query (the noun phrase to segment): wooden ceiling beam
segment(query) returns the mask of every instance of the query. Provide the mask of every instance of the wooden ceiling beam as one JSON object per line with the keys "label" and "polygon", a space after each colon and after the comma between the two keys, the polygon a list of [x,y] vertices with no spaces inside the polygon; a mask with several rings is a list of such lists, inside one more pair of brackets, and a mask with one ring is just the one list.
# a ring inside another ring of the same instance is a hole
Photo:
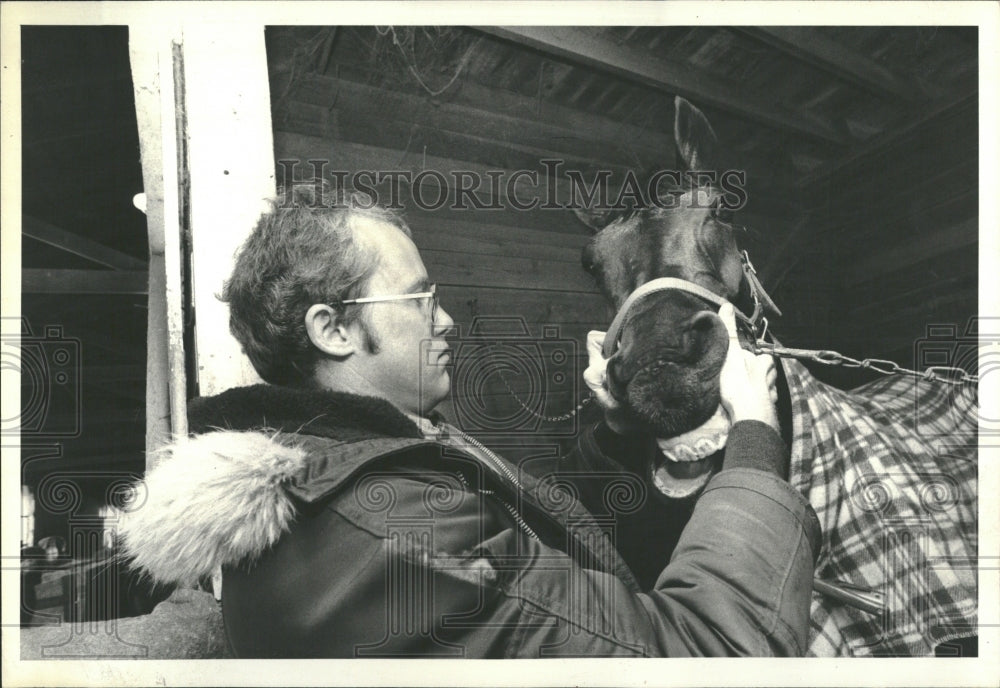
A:
{"label": "wooden ceiling beam", "polygon": [[845,128],[822,118],[805,115],[749,90],[735,82],[676,61],[655,58],[647,51],[628,47],[578,28],[550,26],[537,27],[511,26],[507,27],[476,27],[481,31],[590,67],[616,75],[670,94],[676,94],[692,99],[698,106],[710,106],[761,123],[778,130],[791,132],[838,145],[850,145],[850,140]]}
{"label": "wooden ceiling beam", "polygon": [[148,290],[148,273],[144,271],[85,270],[63,269],[54,270],[46,269],[24,269],[21,273],[21,285],[22,293],[33,294],[87,294],[146,295]]}
{"label": "wooden ceiling beam", "polygon": [[805,62],[863,88],[890,101],[898,99],[911,103],[921,101],[938,94],[928,93],[916,82],[907,79],[869,58],[846,46],[825,37],[806,27],[788,26],[763,26],[759,27],[740,27],[739,31],[771,46],[798,60]]}
{"label": "wooden ceiling beam", "polygon": [[892,127],[884,133],[871,138],[863,145],[856,148],[843,157],[826,163],[814,172],[801,178],[796,185],[798,189],[808,189],[827,181],[868,157],[873,156],[895,144],[935,118],[948,116],[951,111],[974,104],[978,96],[978,83],[973,81],[958,88],[955,94],[936,100],[934,104],[897,126]]}
{"label": "wooden ceiling beam", "polygon": [[23,215],[22,220],[22,234],[36,240],[114,270],[137,271],[145,270],[148,266],[146,262],[82,236],[68,231],[28,215]]}
{"label": "wooden ceiling beam", "polygon": [[855,263],[844,275],[844,286],[851,287],[935,257],[947,252],[976,246],[979,238],[978,218],[974,217],[955,225],[914,238],[910,238],[903,243],[892,246]]}

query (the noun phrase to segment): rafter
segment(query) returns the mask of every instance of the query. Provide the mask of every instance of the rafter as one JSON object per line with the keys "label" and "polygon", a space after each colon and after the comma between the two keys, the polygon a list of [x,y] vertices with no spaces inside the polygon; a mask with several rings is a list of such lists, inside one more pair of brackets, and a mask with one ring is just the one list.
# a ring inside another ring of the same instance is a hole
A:
{"label": "rafter", "polygon": [[907,102],[917,102],[938,94],[928,93],[916,81],[909,80],[867,57],[806,27],[786,26],[763,26],[759,27],[742,27],[740,31],[773,47],[798,60],[803,61],[889,100],[901,99]]}
{"label": "rafter", "polygon": [[68,231],[31,216],[26,215],[22,217],[22,233],[28,237],[81,257],[103,266],[117,270],[145,270],[147,266],[146,262],[82,236]]}
{"label": "rafter", "polygon": [[866,157],[876,154],[914,132],[917,128],[938,117],[945,116],[951,111],[969,105],[978,97],[978,83],[972,82],[958,88],[953,95],[939,99],[931,106],[898,126],[891,127],[883,134],[875,136],[843,157],[826,163],[810,174],[801,178],[796,185],[798,189],[806,189],[825,181]]}
{"label": "rafter", "polygon": [[85,270],[62,269],[58,270],[38,269],[23,269],[21,275],[22,293],[37,294],[125,294],[146,295],[148,290],[148,272],[142,271]]}
{"label": "rafter", "polygon": [[761,123],[779,130],[793,132],[827,142],[843,145],[850,144],[846,129],[822,118],[804,115],[751,91],[732,81],[676,61],[655,58],[646,51],[634,49],[574,27],[545,26],[541,27],[509,26],[505,27],[477,27],[482,31],[553,55],[620,76],[665,92],[690,98],[700,105],[712,106]]}
{"label": "rafter", "polygon": [[871,253],[861,260],[854,263],[844,276],[844,282],[847,287],[852,287],[954,250],[975,246],[979,238],[978,218],[975,217],[956,224],[916,238],[912,238],[879,252]]}

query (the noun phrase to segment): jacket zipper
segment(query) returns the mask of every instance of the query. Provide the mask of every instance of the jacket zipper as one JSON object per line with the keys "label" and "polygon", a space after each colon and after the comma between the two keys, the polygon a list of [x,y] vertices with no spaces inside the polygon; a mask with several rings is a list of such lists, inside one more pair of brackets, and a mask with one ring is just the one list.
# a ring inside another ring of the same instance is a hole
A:
{"label": "jacket zipper", "polygon": [[506,476],[511,483],[521,491],[522,486],[515,476],[498,456],[480,442],[457,428],[454,430],[465,440],[480,450],[502,474]]}
{"label": "jacket zipper", "polygon": [[[455,428],[458,433],[468,442],[480,450],[483,454],[519,491],[523,489],[520,483],[499,457],[476,439]],[[517,509],[493,490],[477,489],[479,494],[489,496],[502,505],[509,513],[521,530],[537,541],[541,541],[538,535],[526,522]],[[463,475],[458,473],[460,481],[469,489],[468,483]]]}

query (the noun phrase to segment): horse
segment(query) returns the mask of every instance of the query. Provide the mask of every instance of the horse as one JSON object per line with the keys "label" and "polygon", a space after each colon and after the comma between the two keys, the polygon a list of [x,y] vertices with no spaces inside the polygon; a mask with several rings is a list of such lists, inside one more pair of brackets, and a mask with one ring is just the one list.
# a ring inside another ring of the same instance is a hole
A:
{"label": "horse", "polygon": [[[976,634],[976,575],[977,408],[974,400],[956,398],[955,388],[923,376],[889,376],[848,392],[821,383],[795,358],[776,358],[774,400],[792,459],[787,478],[813,506],[824,530],[812,600],[809,656],[933,654],[936,645]],[[669,201],[610,218],[607,212],[579,210],[576,214],[596,232],[582,254],[583,265],[617,313],[603,341],[609,391],[622,405],[628,425],[658,438],[662,456],[648,467],[646,476],[654,493],[666,500],[692,500],[719,468],[729,422],[720,405],[718,377],[730,341],[717,310],[725,300],[736,305],[742,347],[780,351],[767,320],[781,313],[758,279],[748,253],[739,251],[736,229],[726,214],[724,191],[686,173],[688,183],[670,189]],[[703,113],[683,98],[675,98],[674,132],[678,150],[689,172],[705,170],[719,142]]]}

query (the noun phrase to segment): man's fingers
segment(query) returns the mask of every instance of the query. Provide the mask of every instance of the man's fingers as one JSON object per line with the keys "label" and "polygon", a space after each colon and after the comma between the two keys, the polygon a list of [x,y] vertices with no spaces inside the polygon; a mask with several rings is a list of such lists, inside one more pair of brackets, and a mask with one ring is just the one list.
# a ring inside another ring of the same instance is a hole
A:
{"label": "man's fingers", "polygon": [[585,383],[593,392],[598,393],[604,390],[607,362],[602,353],[602,349],[605,332],[593,330],[588,332],[587,336],[588,366],[583,375]]}
{"label": "man's fingers", "polygon": [[586,340],[587,351],[589,360],[588,365],[593,366],[601,361],[604,361],[603,354],[603,345],[606,334],[607,333],[603,331],[592,330],[588,332]]}
{"label": "man's fingers", "polygon": [[606,411],[613,411],[620,408],[620,404],[611,396],[606,384],[607,359],[603,356],[603,343],[606,335],[605,331],[588,331],[587,338],[587,348],[589,360],[588,366],[583,373],[584,382],[592,392],[599,405]]}
{"label": "man's fingers", "polygon": [[767,365],[767,369],[766,378],[769,384],[775,384],[777,379],[777,374],[774,362],[773,357],[767,355],[768,360]]}
{"label": "man's fingers", "polygon": [[721,306],[718,314],[725,326],[730,340],[733,340],[737,338],[737,332],[735,318],[735,311],[733,305],[727,301]]}
{"label": "man's fingers", "polygon": [[583,372],[583,377],[586,385],[593,391],[597,391],[603,388],[606,374],[604,368],[596,366],[590,366]]}
{"label": "man's fingers", "polygon": [[605,412],[615,410],[620,408],[620,404],[613,398],[608,390],[604,387],[593,389],[595,399],[601,408],[605,410]]}

